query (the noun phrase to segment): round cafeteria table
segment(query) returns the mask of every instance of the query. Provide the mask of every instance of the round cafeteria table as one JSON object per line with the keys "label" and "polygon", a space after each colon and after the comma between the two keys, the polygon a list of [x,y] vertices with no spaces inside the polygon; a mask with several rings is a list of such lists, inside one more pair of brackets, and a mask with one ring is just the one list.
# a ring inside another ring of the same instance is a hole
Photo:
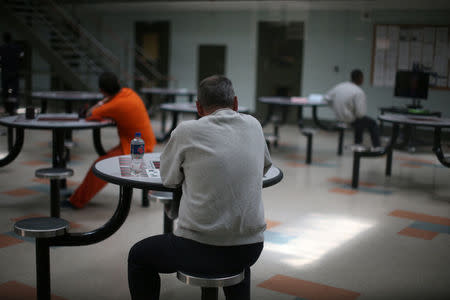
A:
{"label": "round cafeteria table", "polygon": [[[171,129],[167,132],[162,132],[163,136],[157,140],[160,142],[165,141],[170,138],[171,132],[177,127],[178,121],[179,113],[184,113],[197,114],[197,109],[195,103],[164,103],[160,105],[160,110],[164,112],[172,112],[172,122]],[[249,113],[249,108],[241,106],[237,109],[241,113]]]}
{"label": "round cafeteria table", "polygon": [[[128,195],[129,199],[124,199],[127,203],[131,201],[131,193],[126,192],[131,190],[134,188],[145,190],[168,191],[173,193],[174,206],[178,207],[181,196],[181,189],[168,188],[163,185],[159,174],[159,170],[160,153],[146,153],[144,156],[144,164],[149,171],[147,172],[143,171],[140,176],[132,176],[130,173],[130,156],[128,155],[118,156],[105,159],[96,163],[93,168],[93,173],[100,178],[106,181],[120,186],[121,191],[126,191],[120,194],[121,200],[124,195]],[[276,184],[282,180],[283,174],[281,170],[276,167],[272,166],[263,178],[262,184],[263,188],[269,187]]]}
{"label": "round cafeteria table", "polygon": [[75,102],[96,102],[101,100],[104,98],[103,94],[97,92],[77,91],[40,91],[38,92],[32,92],[32,98],[35,99],[41,100],[41,113],[46,113],[47,109],[47,101],[57,101],[64,102],[65,106],[65,113],[73,113],[72,104]]}
{"label": "round cafeteria table", "polygon": [[[92,104],[104,99],[104,94],[96,92],[80,91],[39,91],[37,92],[32,92],[32,98],[41,100],[41,113],[47,113],[47,102],[50,101],[64,102],[65,109],[65,113],[73,113],[73,102],[80,102]],[[68,142],[72,142],[72,131],[67,129],[66,134],[66,138]]]}
{"label": "round cafeteria table", "polygon": [[[175,103],[176,97],[187,97],[189,103],[192,103],[197,92],[189,90],[185,88],[161,88],[155,87],[151,88],[141,88],[140,93],[146,95],[147,103],[146,107],[151,115],[154,108],[153,96],[157,95],[157,96],[165,98],[164,103]],[[165,132],[166,116],[166,112],[163,110],[161,118],[161,126],[162,132]]]}
{"label": "round cafeteria table", "polygon": [[[102,121],[87,121],[84,119],[78,119],[77,114],[40,114],[34,119],[26,119],[24,115],[18,115],[0,118],[0,124],[16,130],[16,136],[14,144],[12,148],[7,155],[0,160],[0,167],[4,166],[12,162],[18,155],[22,148],[24,140],[24,129],[45,130],[52,130],[52,168],[66,168],[66,157],[64,149],[64,138],[66,130],[83,130],[92,129],[95,149],[100,156],[106,153],[103,148],[100,137],[100,130],[102,127],[113,126],[113,122],[108,120]],[[54,217],[59,217],[59,202],[52,201],[51,211],[58,215],[50,214]],[[60,179],[61,187],[66,189],[66,179]]]}
{"label": "round cafeteria table", "polygon": [[16,129],[16,137],[13,147],[5,157],[0,160],[0,167],[11,163],[18,155],[22,149],[24,136],[24,129],[41,130],[52,130],[52,167],[65,167],[66,163],[64,155],[64,138],[66,130],[83,130],[92,129],[95,149],[100,156],[106,153],[101,145],[100,136],[100,129],[103,127],[114,126],[114,122],[109,120],[97,121],[87,121],[84,119],[79,119],[76,114],[40,114],[33,119],[26,119],[24,115],[17,115],[0,118],[0,125]]}
{"label": "round cafeteria table", "polygon": [[298,112],[297,123],[300,128],[304,127],[303,126],[303,107],[311,107],[312,109],[313,120],[318,127],[324,129],[329,130],[331,129],[319,121],[317,114],[317,107],[329,106],[327,102],[322,100],[317,100],[313,101],[309,98],[297,97],[284,97],[272,96],[270,97],[262,97],[258,98],[259,102],[269,105],[268,113],[262,124],[263,127],[273,120],[274,114],[277,107],[281,109],[281,120],[275,125],[281,125],[286,122],[287,112],[289,107],[298,107]]}
{"label": "round cafeteria table", "polygon": [[168,98],[166,102],[173,102],[175,101],[175,97],[180,96],[184,96],[188,97],[189,102],[193,102],[194,97],[196,94],[196,92],[183,88],[175,89],[177,88],[159,88],[156,87],[152,88],[141,88],[140,92],[145,95],[151,96],[154,95],[164,96]]}
{"label": "round cafeteria table", "polygon": [[[418,126],[425,127],[434,128],[433,148],[432,150],[442,165],[446,167],[450,167],[450,157],[444,154],[441,145],[441,132],[443,128],[450,128],[450,119],[448,118],[430,117],[418,116],[395,114],[383,114],[378,116],[378,118],[380,121],[393,124],[393,127],[391,140],[391,144],[394,145],[396,140],[398,136],[399,126],[402,125]],[[391,174],[392,163],[393,147],[389,147],[387,153],[386,172],[387,176]]]}

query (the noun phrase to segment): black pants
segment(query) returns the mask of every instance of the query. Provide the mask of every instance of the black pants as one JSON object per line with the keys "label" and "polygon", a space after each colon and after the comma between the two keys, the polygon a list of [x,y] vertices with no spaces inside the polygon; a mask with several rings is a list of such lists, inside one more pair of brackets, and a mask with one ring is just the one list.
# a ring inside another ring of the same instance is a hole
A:
{"label": "black pants", "polygon": [[363,133],[365,129],[369,130],[373,147],[378,147],[381,145],[380,141],[380,137],[379,128],[375,120],[374,120],[369,117],[365,116],[363,117],[355,120],[352,124],[354,128],[354,143],[357,144],[362,144],[363,140]]}
{"label": "black pants", "polygon": [[18,98],[19,80],[19,76],[16,74],[6,74],[2,73],[2,98],[6,112],[11,115],[14,114],[18,106]]}
{"label": "black pants", "polygon": [[160,278],[159,273],[172,273],[179,270],[194,274],[207,274],[212,276],[222,274],[238,273],[245,269],[245,279],[237,285],[223,288],[227,300],[250,300],[250,266],[256,262],[263,248],[263,243],[234,246],[218,246],[208,245],[176,236],[170,233],[147,238],[135,244],[130,251],[128,261],[128,277],[130,293],[133,300],[159,300],[160,288]]}

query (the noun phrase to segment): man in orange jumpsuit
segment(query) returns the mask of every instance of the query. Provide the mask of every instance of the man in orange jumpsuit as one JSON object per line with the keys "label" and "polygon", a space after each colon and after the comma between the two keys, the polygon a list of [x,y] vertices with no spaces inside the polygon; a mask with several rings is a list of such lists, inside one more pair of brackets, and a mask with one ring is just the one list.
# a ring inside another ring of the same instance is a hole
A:
{"label": "man in orange jumpsuit", "polygon": [[[114,156],[121,155],[130,154],[130,142],[134,137],[136,132],[140,132],[145,142],[145,152],[152,152],[156,143],[156,139],[153,132],[148,114],[144,104],[140,97],[132,90],[128,88],[121,88],[118,79],[113,73],[105,72],[99,76],[99,84],[100,92],[104,94],[105,98],[92,107],[87,111],[86,120],[92,120],[111,119],[115,121],[120,139],[120,144],[108,151],[105,155],[101,156],[95,161],[93,165],[98,161]],[[69,200],[71,205],[76,208],[82,208],[108,183],[93,175],[92,167],[85,177],[82,183],[75,191]]]}

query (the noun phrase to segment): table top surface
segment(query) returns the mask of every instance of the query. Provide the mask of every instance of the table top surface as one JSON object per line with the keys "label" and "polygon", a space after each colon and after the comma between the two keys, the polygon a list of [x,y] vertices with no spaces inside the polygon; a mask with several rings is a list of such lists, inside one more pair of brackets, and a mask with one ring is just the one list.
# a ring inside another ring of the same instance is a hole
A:
{"label": "table top surface", "polygon": [[77,91],[41,91],[37,92],[32,92],[32,97],[36,99],[58,100],[65,101],[95,101],[102,100],[105,96],[102,94],[97,92]]}
{"label": "table top surface", "polygon": [[[147,170],[143,170],[139,176],[130,175],[130,165],[131,159],[130,155],[116,156],[97,162],[93,168],[93,171],[95,175],[109,182],[119,185],[127,185],[135,188],[159,190],[164,191],[172,191],[174,190],[163,186],[159,173],[159,169],[160,153],[146,153],[144,156],[145,167]],[[282,179],[283,173],[276,167],[272,166],[263,179],[263,187],[268,187],[277,183]]]}
{"label": "table top surface", "polygon": [[262,103],[273,104],[287,106],[327,106],[328,104],[327,102],[320,99],[315,99],[313,100],[309,98],[305,97],[285,97],[272,96],[268,97],[262,97],[258,98],[258,101]]}
{"label": "table top surface", "polygon": [[[170,111],[188,113],[197,113],[196,103],[164,103],[160,105],[160,109],[166,111]],[[249,109],[248,108],[243,106],[239,106],[238,111],[241,113],[248,113]]]}
{"label": "table top surface", "polygon": [[33,119],[26,119],[24,115],[7,116],[7,117],[0,118],[0,124],[9,127],[31,129],[56,129],[60,128],[69,129],[89,129],[105,127],[114,125],[114,122],[110,120],[96,121],[87,121],[81,118],[78,118],[77,114],[63,114],[39,114]]}
{"label": "table top surface", "polygon": [[141,88],[140,91],[141,93],[148,94],[170,95],[178,95],[180,96],[184,95],[191,96],[196,95],[196,91],[192,91],[185,88],[181,88],[177,89],[173,88]]}
{"label": "table top surface", "polygon": [[378,116],[378,119],[384,122],[388,122],[400,124],[406,124],[419,126],[436,127],[450,127],[450,118],[443,118],[428,116],[417,116],[397,114],[383,114]]}

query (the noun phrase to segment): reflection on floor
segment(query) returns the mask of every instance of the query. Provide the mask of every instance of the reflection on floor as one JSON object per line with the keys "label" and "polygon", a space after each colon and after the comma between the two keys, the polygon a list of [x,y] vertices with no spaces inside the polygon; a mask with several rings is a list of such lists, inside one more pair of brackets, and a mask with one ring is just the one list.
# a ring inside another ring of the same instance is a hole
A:
{"label": "reflection on floor", "polygon": [[[285,126],[280,129],[280,144],[272,153],[274,163],[283,170],[285,177],[281,183],[263,191],[267,222],[265,248],[259,260],[252,269],[252,298],[260,300],[278,299],[299,300],[345,299],[450,299],[450,201],[449,170],[441,166],[428,149],[421,153],[411,154],[395,151],[393,172],[390,178],[384,176],[385,158],[366,159],[361,163],[360,188],[354,191],[350,185],[352,162],[352,154],[347,149],[342,157],[336,156],[337,136],[333,133],[318,132],[314,139],[312,165],[305,164],[306,141],[295,127]],[[26,216],[44,216],[49,214],[49,181],[34,178],[34,170],[50,164],[50,132],[40,131],[26,132],[24,150],[14,162],[0,169],[0,299],[35,299],[35,252],[33,239],[21,239],[12,232],[14,222]],[[54,299],[129,299],[126,270],[128,251],[134,243],[148,236],[162,233],[162,204],[152,204],[148,209],[141,206],[140,192],[135,191],[130,215],[120,230],[110,238],[96,245],[81,247],[56,247],[51,249],[52,294]],[[62,209],[62,217],[72,222],[72,231],[81,232],[97,228],[109,219],[117,204],[119,188],[110,184],[83,210]],[[81,181],[96,156],[89,132],[74,132],[77,144],[72,150],[72,160],[69,165],[76,172],[67,185],[73,190]],[[199,289],[182,284],[172,274],[162,275],[161,299],[199,299]],[[105,148],[110,148],[118,142],[114,128],[108,128],[102,132]],[[6,152],[6,136],[0,136],[0,153]],[[351,144],[350,133],[346,144]],[[161,150],[163,145],[158,145],[157,151]]]}

